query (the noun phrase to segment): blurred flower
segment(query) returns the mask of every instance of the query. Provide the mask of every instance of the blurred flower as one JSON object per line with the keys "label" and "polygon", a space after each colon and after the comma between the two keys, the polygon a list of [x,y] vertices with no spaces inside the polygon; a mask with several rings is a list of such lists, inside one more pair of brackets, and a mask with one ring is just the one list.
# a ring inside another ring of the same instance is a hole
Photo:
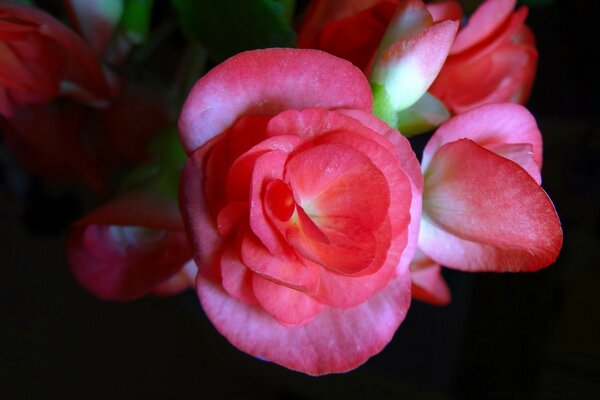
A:
{"label": "blurred flower", "polygon": [[0,3],[0,115],[9,118],[13,115],[16,107],[48,103],[61,94],[89,103],[102,102],[112,95],[112,90],[100,65],[86,45],[77,35],[47,13],[33,7]]}
{"label": "blurred flower", "polygon": [[94,211],[76,223],[70,235],[67,250],[70,267],[78,281],[88,290],[103,299],[123,301],[132,300],[153,292],[161,295],[174,294],[193,285],[193,272],[195,268],[176,201],[151,192],[135,192],[121,197]]}
{"label": "blurred flower", "polygon": [[316,50],[271,49],[240,53],[212,70],[195,84],[180,116],[180,135],[189,156],[182,178],[181,204],[200,273],[197,284],[199,298],[206,313],[218,330],[240,349],[261,358],[313,375],[345,371],[356,367],[386,346],[406,314],[410,298],[408,264],[414,253],[420,213],[422,179],[416,158],[406,139],[371,114],[372,98],[368,83],[360,71],[345,61]]}

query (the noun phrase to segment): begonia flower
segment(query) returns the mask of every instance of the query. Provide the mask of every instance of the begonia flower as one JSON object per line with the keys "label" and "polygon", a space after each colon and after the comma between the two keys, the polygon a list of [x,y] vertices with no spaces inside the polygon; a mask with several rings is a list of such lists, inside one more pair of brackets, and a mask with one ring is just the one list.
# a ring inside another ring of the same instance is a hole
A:
{"label": "begonia flower", "polygon": [[[517,0],[487,0],[470,16],[466,25],[461,28],[457,35],[447,60],[430,90],[432,94],[442,100],[452,113],[460,113],[480,105],[505,102],[524,104],[528,99],[535,76],[538,56],[533,33],[524,23],[528,10],[524,6],[513,12]],[[450,0],[428,6],[435,18],[441,19],[450,18],[461,18],[458,3]]]}
{"label": "begonia flower", "polygon": [[43,104],[55,99],[60,93],[86,102],[95,103],[103,101],[112,95],[112,90],[100,65],[85,43],[72,31],[47,13],[35,7],[1,3],[0,10],[0,115],[8,118],[13,114],[15,107]]}
{"label": "begonia flower", "polygon": [[121,301],[132,300],[153,292],[160,295],[174,294],[184,289],[193,281],[192,276],[195,268],[179,211],[177,202],[151,192],[135,192],[121,197],[89,214],[75,224],[69,238],[67,251],[70,267],[79,283],[95,295],[103,299]]}
{"label": "begonia flower", "polygon": [[423,211],[418,247],[431,259],[444,266],[465,271],[485,271],[508,272],[535,271],[554,263],[562,244],[562,232],[560,223],[552,202],[541,187],[542,139],[534,118],[524,107],[512,103],[482,106],[454,117],[439,127],[425,147],[421,164],[425,180],[423,196]]}
{"label": "begonia flower", "polygon": [[371,114],[372,97],[369,85],[361,71],[346,61],[317,50],[271,49],[240,53],[208,72],[193,88],[180,116],[180,136],[189,156],[181,180],[181,207],[199,271],[196,288],[203,310],[219,331],[236,347],[255,356],[309,374],[317,375],[352,370],[383,349],[403,320],[410,302],[410,281],[408,265],[413,256],[420,215],[422,178],[415,155],[404,137]]}
{"label": "begonia flower", "polygon": [[[440,70],[437,66],[441,53],[444,59],[447,51],[439,39],[437,48],[433,49],[431,40],[423,41],[429,49],[421,54],[438,57],[437,61],[424,63],[434,68],[415,68],[416,72],[402,74],[403,68],[396,68],[396,75],[406,77],[396,90],[387,89],[393,106],[375,112],[406,135],[420,133],[437,126],[449,117],[447,109],[454,113],[462,112],[478,105],[502,102],[524,103],[527,99],[535,76],[537,57],[533,33],[524,23],[528,8],[522,7],[513,13],[516,0],[486,0],[475,12],[457,34],[448,56]],[[369,75],[379,46],[404,49],[411,46],[397,44],[393,46],[394,41],[412,43],[414,39],[407,40],[406,34],[430,27],[431,21],[437,23],[463,20],[460,4],[454,1],[433,2],[426,5],[428,13],[423,13],[423,2],[415,0],[386,0],[352,1],[313,0],[309,5],[298,34],[298,45],[304,48],[318,48],[351,61]],[[405,96],[415,86],[414,94],[425,93],[415,104],[412,96]],[[429,71],[427,80],[420,77],[422,71]],[[383,107],[377,104],[378,88],[374,87],[377,107]],[[400,102],[410,103],[411,108],[405,108]],[[376,82],[378,77],[371,75],[371,81]],[[438,25],[438,38],[443,31]]]}

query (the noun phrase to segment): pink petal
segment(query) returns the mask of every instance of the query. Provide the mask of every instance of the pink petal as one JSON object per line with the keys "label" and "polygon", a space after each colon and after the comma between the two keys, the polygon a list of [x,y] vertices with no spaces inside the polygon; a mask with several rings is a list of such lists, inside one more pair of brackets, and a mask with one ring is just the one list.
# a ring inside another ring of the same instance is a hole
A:
{"label": "pink petal", "polygon": [[325,268],[321,268],[320,273],[320,282],[319,291],[313,296],[321,303],[334,307],[345,308],[355,306],[367,300],[375,293],[384,288],[397,273],[406,269],[407,263],[402,261],[407,253],[412,257],[413,248],[412,247],[416,241],[416,237],[411,237],[412,243],[408,243],[408,232],[405,233],[394,239],[391,243],[388,249],[382,249],[376,256],[376,258],[383,257],[383,261],[377,263],[382,265],[375,271],[365,275],[353,276],[346,276]]}
{"label": "pink petal", "polygon": [[247,304],[256,304],[257,302],[252,285],[254,273],[241,262],[235,248],[230,245],[224,252],[220,260],[220,267],[223,287],[227,293],[236,299]]}
{"label": "pink petal", "polygon": [[374,66],[371,74],[370,81],[384,85],[394,109],[400,111],[415,103],[427,90],[434,81],[446,59],[458,27],[458,21],[444,21],[435,24],[417,34],[401,40],[395,43],[383,52],[381,56]]}
{"label": "pink petal", "polygon": [[177,273],[191,257],[186,236],[183,232],[165,231],[155,231],[160,236],[148,243],[129,242],[114,234],[119,229],[122,235],[138,227],[117,227],[113,225],[86,225],[75,229],[70,236],[67,247],[67,252],[71,269],[78,281],[87,289],[99,297],[108,300],[128,301],[138,298],[150,292]]}
{"label": "pink petal", "polygon": [[450,301],[450,291],[441,273],[441,266],[429,258],[418,249],[411,264],[410,269],[412,284],[411,292],[413,298],[435,305],[447,305]]}
{"label": "pink petal", "polygon": [[354,307],[342,309],[332,308],[325,308],[309,322],[300,326],[287,326],[280,323],[270,315],[259,308],[242,303],[229,296],[222,290],[203,277],[198,278],[198,293],[203,309],[216,327],[233,345],[250,354],[311,375],[319,375],[347,371],[357,367],[373,355],[381,351],[392,338],[394,333],[404,318],[410,302],[410,279],[406,270],[380,292],[373,296],[369,300]]}
{"label": "pink petal", "polygon": [[274,283],[255,274],[252,281],[254,293],[261,307],[268,312],[282,324],[289,326],[303,325],[317,315],[323,307],[320,303],[316,301],[306,294],[294,289]]}
{"label": "pink petal", "polygon": [[516,4],[516,0],[488,0],[478,7],[478,8],[471,16],[466,26],[460,30],[452,47],[451,54],[456,54],[461,52],[484,40],[503,24],[511,14]]}
{"label": "pink petal", "polygon": [[182,174],[180,186],[180,207],[196,263],[200,269],[213,267],[215,260],[215,256],[223,240],[217,229],[215,218],[211,215],[204,193],[204,183],[202,178],[205,174],[205,166],[204,161],[214,143],[209,143],[192,153],[186,162]]}
{"label": "pink petal", "polygon": [[[526,171],[513,162],[495,154],[467,139],[463,139],[445,145],[436,152],[426,172],[427,176],[424,193],[422,229],[418,245],[429,257],[446,266],[458,269],[476,271],[534,271],[551,264],[557,258],[562,242],[562,231],[554,206],[546,194],[529,175]],[[448,239],[448,235],[459,240]],[[470,242],[463,246],[461,241]]]}
{"label": "pink petal", "polygon": [[[455,116],[439,127],[428,143],[424,150],[422,160],[422,169],[426,172],[431,159],[439,148],[445,144],[464,138],[469,139],[486,148],[493,151],[493,147],[514,144],[531,144],[533,157],[539,169],[541,169],[542,159],[542,137],[535,120],[528,110],[517,104],[493,104],[482,106],[459,115]],[[525,163],[524,167],[530,168]]]}
{"label": "pink petal", "polygon": [[180,135],[186,151],[191,152],[231,125],[241,116],[247,114],[276,114],[286,109],[301,109],[309,107],[318,107],[330,109],[341,108],[355,108],[370,111],[372,104],[372,97],[370,87],[361,71],[348,62],[317,50],[267,49],[242,53],[232,57],[213,69],[197,82],[185,104],[179,122]]}

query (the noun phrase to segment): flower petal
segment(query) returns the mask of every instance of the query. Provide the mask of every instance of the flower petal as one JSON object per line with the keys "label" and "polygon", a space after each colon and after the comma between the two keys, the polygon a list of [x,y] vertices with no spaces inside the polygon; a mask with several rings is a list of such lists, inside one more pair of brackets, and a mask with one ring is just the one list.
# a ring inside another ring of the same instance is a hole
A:
{"label": "flower petal", "polygon": [[[309,107],[336,108],[353,108],[370,111],[372,104],[371,90],[361,71],[346,61],[317,50],[267,49],[238,54],[227,60],[207,73],[193,88],[184,106],[179,122],[180,135],[186,152],[191,152],[228,127],[244,114],[275,114],[286,109],[301,109]],[[328,73],[335,70],[335,74]]]}
{"label": "flower petal", "polygon": [[241,350],[260,358],[271,361],[291,369],[314,375],[342,372],[355,368],[385,347],[404,318],[410,302],[410,278],[407,270],[396,277],[386,288],[359,305],[347,309],[326,308],[304,325],[294,327],[283,325],[270,315],[258,307],[245,304],[234,299],[217,286],[202,276],[197,281],[198,294],[204,311],[215,326],[232,344]]}
{"label": "flower petal", "polygon": [[254,274],[252,278],[252,286],[256,297],[261,307],[267,311],[281,323],[287,326],[303,325],[318,314],[322,310],[323,306],[308,295],[295,289],[280,285]]}
{"label": "flower petal", "polygon": [[[539,185],[517,164],[486,149],[467,139],[463,139],[445,145],[436,152],[426,172],[426,181],[423,199],[423,220],[418,245],[429,257],[448,267],[473,271],[534,271],[551,264],[557,258],[562,242],[562,231],[553,204]],[[460,241],[468,241],[469,245],[462,245]],[[458,239],[446,240],[449,235]],[[471,252],[474,246],[478,251]]]}
{"label": "flower petal", "polygon": [[384,86],[394,110],[399,111],[406,109],[413,104],[424,94],[435,79],[443,65],[455,35],[458,28],[458,22],[454,21],[439,22],[417,34],[401,40],[397,42],[384,51],[374,66],[371,74],[370,81]]}
{"label": "flower petal", "polygon": [[445,144],[464,138],[469,139],[490,150],[495,146],[499,146],[507,144],[531,144],[534,159],[537,166],[541,169],[542,159],[542,137],[534,118],[525,107],[514,104],[493,104],[482,106],[454,117],[441,125],[429,141],[424,150],[421,164],[424,171],[427,169],[432,157],[439,148]]}
{"label": "flower petal", "polygon": [[466,26],[463,27],[457,35],[451,50],[451,54],[459,53],[484,40],[503,24],[506,20],[511,15],[517,0],[488,0],[478,7],[476,11],[471,16]]}

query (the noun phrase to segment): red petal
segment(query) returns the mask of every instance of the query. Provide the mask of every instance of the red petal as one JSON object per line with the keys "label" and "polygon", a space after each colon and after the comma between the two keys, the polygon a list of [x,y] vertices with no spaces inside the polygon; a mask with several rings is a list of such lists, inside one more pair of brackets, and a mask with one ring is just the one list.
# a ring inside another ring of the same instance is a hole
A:
{"label": "red petal", "polygon": [[347,371],[357,367],[373,355],[381,351],[392,338],[394,333],[404,318],[410,302],[410,279],[407,271],[391,282],[385,289],[373,296],[367,301],[354,307],[345,309],[325,308],[311,320],[303,325],[294,327],[281,324],[269,314],[255,306],[246,305],[229,296],[222,290],[203,277],[198,278],[198,293],[203,309],[216,327],[233,345],[250,354],[311,375],[319,375]]}
{"label": "red petal", "polygon": [[[464,139],[444,145],[436,152],[428,168],[424,193],[422,229],[418,244],[426,254],[437,262],[452,268],[475,271],[534,271],[551,264],[557,258],[562,242],[562,233],[559,220],[552,203],[546,194],[529,175],[526,171],[513,162],[495,154],[469,140]],[[447,236],[455,236],[458,240],[447,240]],[[463,246],[460,241],[471,242]],[[479,249],[472,253],[472,247]]]}
{"label": "red petal", "polygon": [[423,152],[422,165],[423,171],[427,170],[430,160],[439,148],[445,144],[464,138],[469,139],[486,148],[493,151],[494,147],[512,144],[528,144],[532,146],[533,157],[539,169],[542,163],[542,137],[535,120],[526,108],[515,104],[493,104],[483,106],[453,117],[441,126],[438,129],[429,141]]}
{"label": "red petal", "polygon": [[190,152],[202,145],[210,139],[224,130],[241,116],[248,114],[266,114],[273,115],[287,109],[303,109],[308,107],[335,108],[355,108],[370,111],[372,106],[372,97],[370,87],[361,71],[348,62],[317,50],[267,49],[242,53],[232,57],[213,69],[197,82],[185,104],[179,122],[180,134],[185,149]]}

